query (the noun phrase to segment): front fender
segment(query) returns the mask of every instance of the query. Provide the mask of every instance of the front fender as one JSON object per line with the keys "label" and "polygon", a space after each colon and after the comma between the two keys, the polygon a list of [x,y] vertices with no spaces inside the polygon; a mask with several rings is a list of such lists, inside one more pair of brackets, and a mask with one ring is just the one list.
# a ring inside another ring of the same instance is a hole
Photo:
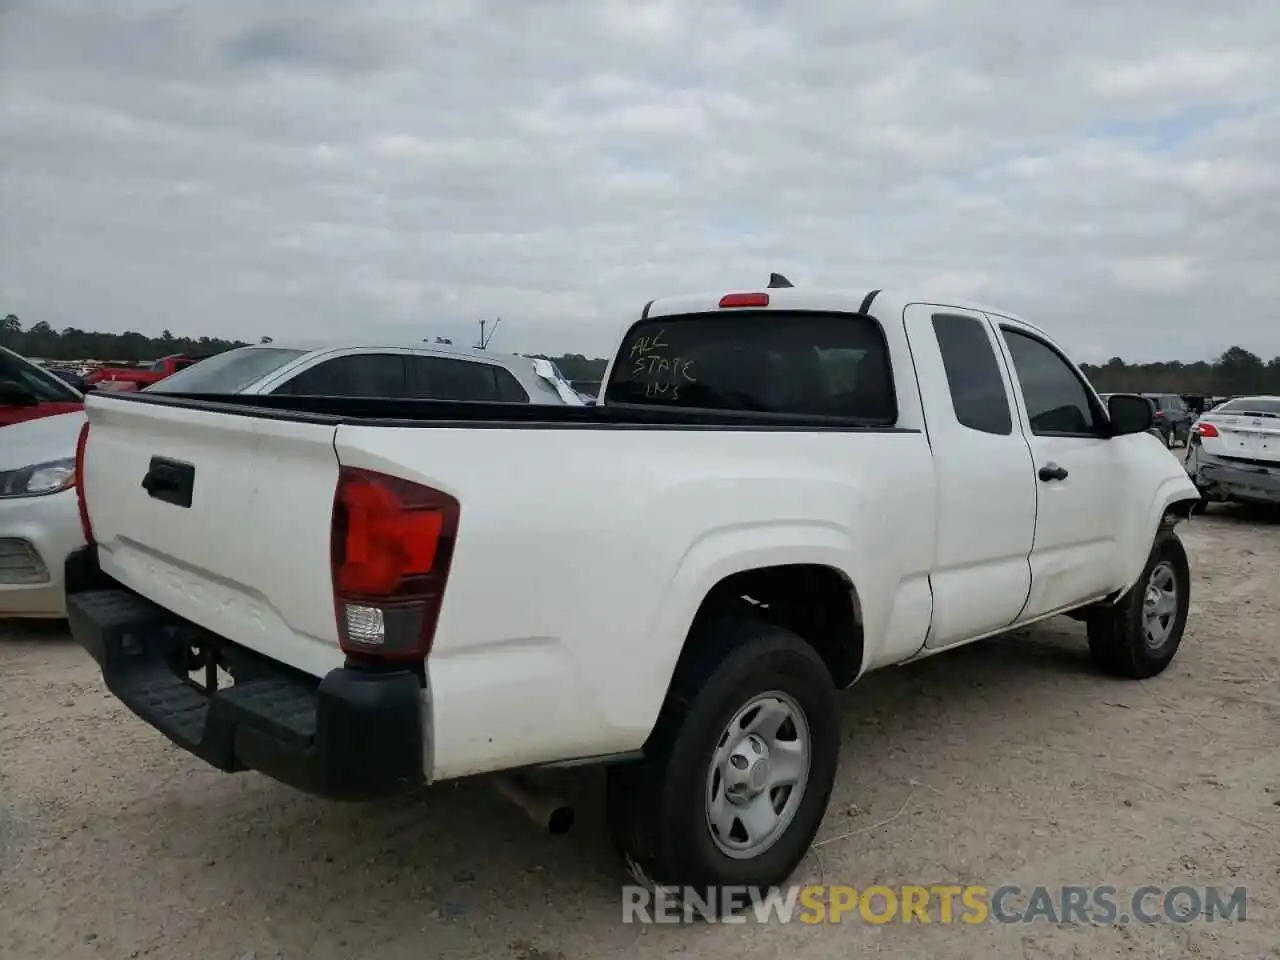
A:
{"label": "front fender", "polygon": [[1173,508],[1183,505],[1188,508],[1186,513],[1181,514],[1184,519],[1191,505],[1200,501],[1200,493],[1179,463],[1176,475],[1169,475],[1159,482],[1154,492],[1145,503],[1139,503],[1133,521],[1127,525],[1128,534],[1125,539],[1124,579],[1121,593],[1127,592],[1137,581],[1148,560],[1153,542],[1162,523]]}

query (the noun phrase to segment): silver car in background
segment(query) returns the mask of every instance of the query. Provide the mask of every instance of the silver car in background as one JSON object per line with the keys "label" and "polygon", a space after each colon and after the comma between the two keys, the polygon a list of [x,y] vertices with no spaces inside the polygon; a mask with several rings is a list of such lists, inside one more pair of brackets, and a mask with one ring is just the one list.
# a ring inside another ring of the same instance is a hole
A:
{"label": "silver car in background", "polygon": [[278,342],[237,348],[208,358],[147,388],[145,392],[351,397],[583,405],[582,399],[550,360],[435,344],[371,344],[367,341],[344,344],[286,344]]}
{"label": "silver car in background", "polygon": [[1207,501],[1280,504],[1280,397],[1272,396],[1235,397],[1205,412],[1191,427],[1186,462],[1187,472]]}
{"label": "silver car in background", "polygon": [[[288,346],[276,343],[244,347],[209,357],[145,389],[149,392],[352,397],[475,401],[584,406],[584,401],[550,360],[439,345],[378,346],[364,343],[346,345]],[[0,618],[65,617],[63,566],[68,552],[84,543],[75,488],[74,459],[84,412],[72,412],[5,427],[0,445]]]}
{"label": "silver car in background", "polygon": [[0,617],[44,618],[65,616],[63,565],[67,554],[85,543],[80,521],[74,468],[77,438],[85,415],[78,410],[19,423],[0,428]]}

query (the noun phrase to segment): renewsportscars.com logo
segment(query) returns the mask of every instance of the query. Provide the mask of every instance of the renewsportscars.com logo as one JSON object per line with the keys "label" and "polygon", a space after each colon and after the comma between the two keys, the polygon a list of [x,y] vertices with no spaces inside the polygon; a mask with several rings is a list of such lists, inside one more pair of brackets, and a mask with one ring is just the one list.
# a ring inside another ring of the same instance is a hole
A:
{"label": "renewsportscars.com logo", "polygon": [[771,889],[763,895],[747,887],[657,889],[633,886],[623,887],[623,923],[662,923],[707,922],[744,923],[748,921],[816,924],[844,922],[946,924],[1029,924],[1034,923],[1103,925],[1146,924],[1247,919],[1247,888],[1141,886],[1124,895],[1113,886],[1016,886],[934,885],[874,886],[813,885]]}

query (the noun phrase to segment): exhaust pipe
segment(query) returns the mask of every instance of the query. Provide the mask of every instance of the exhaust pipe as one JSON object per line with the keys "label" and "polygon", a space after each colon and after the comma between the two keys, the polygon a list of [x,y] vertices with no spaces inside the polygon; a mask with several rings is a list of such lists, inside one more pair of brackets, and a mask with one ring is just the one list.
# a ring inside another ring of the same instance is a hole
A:
{"label": "exhaust pipe", "polygon": [[572,828],[574,821],[573,808],[560,799],[543,791],[524,776],[510,775],[495,779],[496,789],[520,809],[536,825],[553,835],[563,835]]}

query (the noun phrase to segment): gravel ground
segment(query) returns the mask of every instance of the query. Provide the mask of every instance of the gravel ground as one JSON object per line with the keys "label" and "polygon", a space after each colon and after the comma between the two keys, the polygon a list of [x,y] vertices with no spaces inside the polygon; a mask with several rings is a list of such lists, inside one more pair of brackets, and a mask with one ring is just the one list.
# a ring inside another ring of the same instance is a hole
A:
{"label": "gravel ground", "polygon": [[1137,685],[1101,677],[1088,666],[1081,626],[1064,619],[913,666],[876,674],[846,695],[844,760],[820,841],[796,880],[848,884],[1114,885],[1124,894],[1144,884],[1249,887],[1247,921],[1143,925],[872,925],[853,918],[840,925],[622,925],[621,873],[604,835],[595,773],[584,773],[565,785],[583,803],[574,832],[561,839],[540,835],[505,801],[480,783],[440,788],[419,798],[366,806],[321,803],[251,773],[224,777],[180,751],[109,698],[90,660],[56,627],[0,626],[0,958],[152,957],[191,960],[478,957],[541,960],[613,957],[763,958],[767,957],[1026,958],[1280,957],[1280,763],[1274,740],[1280,715],[1279,591],[1280,523],[1264,515],[1219,508],[1181,528],[1197,575],[1190,624],[1181,655],[1161,678]]}

